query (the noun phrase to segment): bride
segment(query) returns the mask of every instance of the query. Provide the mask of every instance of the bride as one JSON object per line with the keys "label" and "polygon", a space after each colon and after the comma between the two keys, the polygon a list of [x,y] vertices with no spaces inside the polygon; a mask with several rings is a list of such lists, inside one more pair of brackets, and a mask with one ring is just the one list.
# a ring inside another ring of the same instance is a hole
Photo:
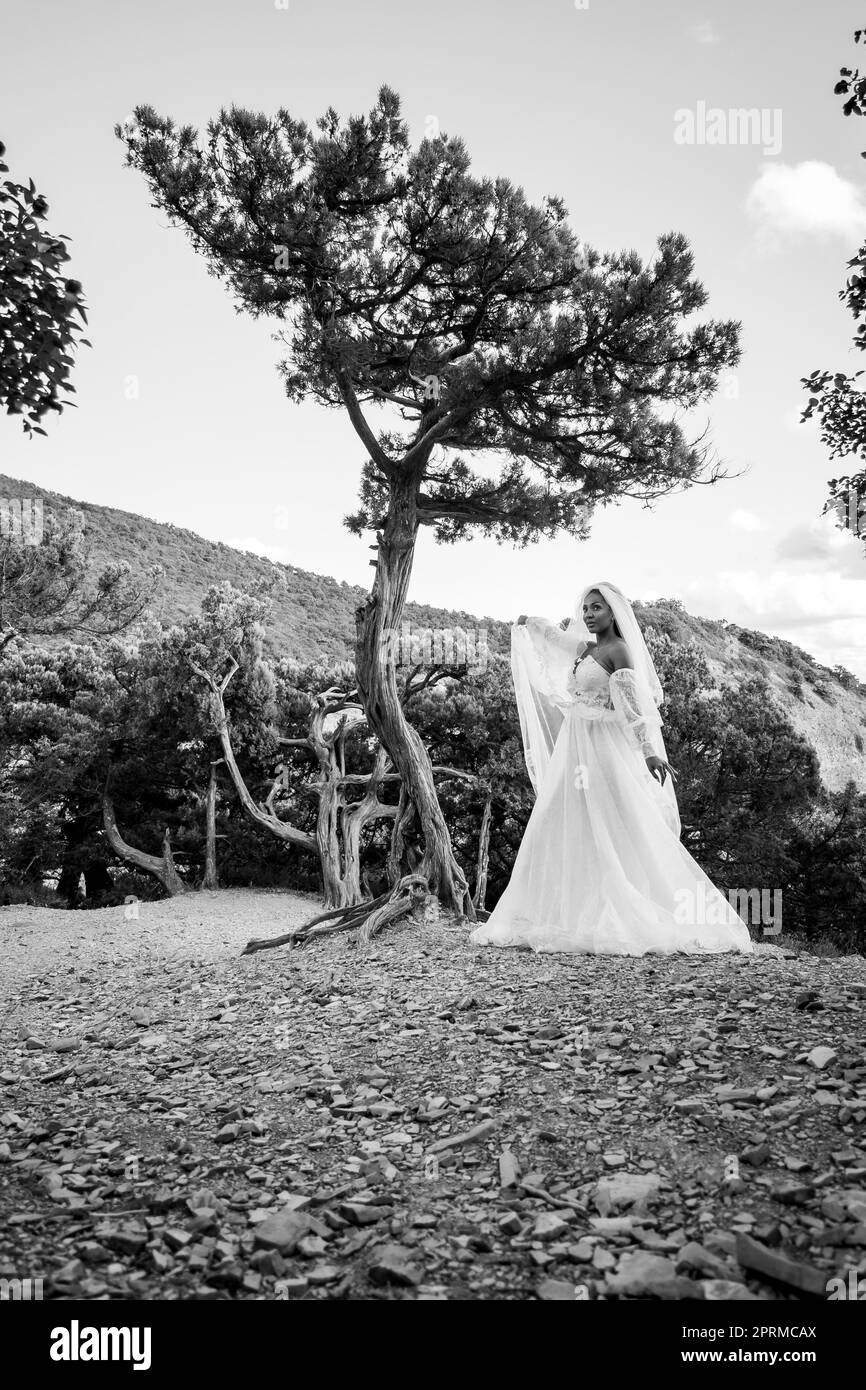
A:
{"label": "bride", "polygon": [[572,619],[560,627],[541,618],[521,616],[512,628],[512,669],[527,766],[537,798],[516,858],[510,882],[488,920],[470,934],[474,943],[526,947],[539,951],[609,954],[750,952],[753,948],[747,926],[682,845],[673,770],[668,763],[658,708],[663,696],[655,667],[629,602],[615,585],[600,582],[585,591]]}

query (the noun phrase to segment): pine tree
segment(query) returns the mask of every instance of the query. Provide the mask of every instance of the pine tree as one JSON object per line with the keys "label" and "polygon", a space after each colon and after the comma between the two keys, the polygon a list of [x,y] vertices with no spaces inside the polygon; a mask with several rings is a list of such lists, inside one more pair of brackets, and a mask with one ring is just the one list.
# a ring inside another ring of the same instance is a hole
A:
{"label": "pine tree", "polygon": [[685,326],[707,303],[682,235],[664,234],[649,265],[633,251],[603,254],[579,242],[556,195],[535,206],[508,179],[475,177],[463,141],[441,134],[412,149],[396,93],[384,86],[370,114],[342,121],[331,107],[313,129],[281,108],[273,118],[233,107],[209,123],[206,140],[143,105],[117,134],[125,141],[128,164],[143,173],[155,206],[186,233],[212,273],[226,283],[242,311],[276,320],[289,355],[282,368],[288,398],[346,411],[363,447],[359,510],[345,520],[352,531],[375,533],[375,575],[370,595],[356,612],[356,679],[369,722],[393,759],[420,823],[424,848],[421,870],[445,906],[473,916],[467,880],[455,858],[435,788],[429,755],[401,708],[390,641],[400,628],[419,528],[429,526],[438,541],[453,541],[475,530],[519,545],[561,532],[584,537],[595,507],[629,495],[647,500],[720,475],[703,442],[690,442],[679,415],[711,395],[719,372],[738,361],[738,324],[705,320]]}

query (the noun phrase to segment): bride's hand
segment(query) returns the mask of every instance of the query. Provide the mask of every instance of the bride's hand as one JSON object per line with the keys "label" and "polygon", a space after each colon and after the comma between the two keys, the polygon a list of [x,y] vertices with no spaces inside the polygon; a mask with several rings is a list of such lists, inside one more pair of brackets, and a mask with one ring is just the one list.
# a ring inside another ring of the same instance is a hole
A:
{"label": "bride's hand", "polygon": [[677,778],[677,774],[670,764],[660,757],[654,755],[646,759],[646,764],[652,776],[663,786],[669,773],[674,782]]}

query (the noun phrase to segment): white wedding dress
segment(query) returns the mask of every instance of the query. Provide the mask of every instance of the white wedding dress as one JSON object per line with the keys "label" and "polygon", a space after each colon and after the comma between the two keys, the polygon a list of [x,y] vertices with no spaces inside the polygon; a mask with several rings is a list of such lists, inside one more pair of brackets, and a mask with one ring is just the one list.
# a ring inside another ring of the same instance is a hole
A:
{"label": "white wedding dress", "polygon": [[[626,669],[609,674],[588,650],[572,668],[569,650],[561,726],[551,739],[549,761],[540,776],[526,750],[537,796],[508,885],[488,920],[471,933],[473,943],[525,947],[538,951],[640,956],[650,952],[699,954],[753,950],[747,926],[682,845],[676,799],[670,777],[664,789],[648,770],[645,758],[665,746],[650,721],[643,719],[634,670]],[[567,642],[544,620],[530,619],[527,631],[517,630],[513,641],[543,650],[543,642]]]}

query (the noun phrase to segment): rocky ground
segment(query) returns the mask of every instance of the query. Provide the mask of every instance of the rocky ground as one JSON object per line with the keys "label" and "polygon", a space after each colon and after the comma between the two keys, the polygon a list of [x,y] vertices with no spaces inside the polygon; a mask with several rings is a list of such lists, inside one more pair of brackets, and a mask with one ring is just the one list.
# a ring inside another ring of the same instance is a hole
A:
{"label": "rocky ground", "polygon": [[0,1015],[0,1278],[42,1278],[45,1298],[140,1299],[820,1299],[866,1292],[866,1046],[863,1027],[866,960],[818,958],[763,945],[753,957],[631,959],[546,956],[471,947],[462,925],[403,924],[362,949],[343,937],[241,957],[247,939],[277,934],[315,914],[318,904],[304,895],[230,891],[95,912],[0,908],[5,994]]}

